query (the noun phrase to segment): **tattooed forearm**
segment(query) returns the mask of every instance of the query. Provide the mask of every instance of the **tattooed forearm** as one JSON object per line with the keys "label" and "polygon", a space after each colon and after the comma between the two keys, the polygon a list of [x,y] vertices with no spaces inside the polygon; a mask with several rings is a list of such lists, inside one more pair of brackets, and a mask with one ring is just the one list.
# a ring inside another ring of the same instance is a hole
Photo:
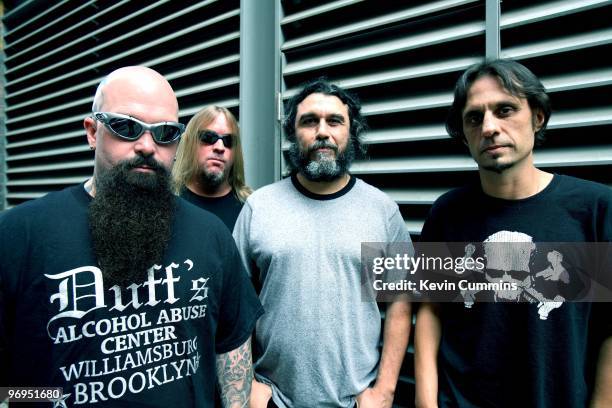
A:
{"label": "tattooed forearm", "polygon": [[227,353],[217,355],[216,360],[216,365],[217,377],[219,384],[222,403],[225,408],[241,408],[247,406],[250,394],[253,375],[251,351],[251,339],[249,338],[243,345]]}

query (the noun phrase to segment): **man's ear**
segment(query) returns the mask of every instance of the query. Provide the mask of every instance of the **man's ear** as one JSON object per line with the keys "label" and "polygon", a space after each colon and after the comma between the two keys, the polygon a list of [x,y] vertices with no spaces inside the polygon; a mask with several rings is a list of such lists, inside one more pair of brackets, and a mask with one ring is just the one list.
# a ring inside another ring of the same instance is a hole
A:
{"label": "man's ear", "polygon": [[86,117],[84,120],[83,125],[86,131],[87,140],[90,147],[90,149],[94,150],[96,146],[97,138],[97,130],[96,121],[91,117]]}
{"label": "man's ear", "polygon": [[537,132],[542,129],[545,120],[545,116],[544,112],[540,109],[538,109],[534,111],[533,116],[533,124],[534,132]]}

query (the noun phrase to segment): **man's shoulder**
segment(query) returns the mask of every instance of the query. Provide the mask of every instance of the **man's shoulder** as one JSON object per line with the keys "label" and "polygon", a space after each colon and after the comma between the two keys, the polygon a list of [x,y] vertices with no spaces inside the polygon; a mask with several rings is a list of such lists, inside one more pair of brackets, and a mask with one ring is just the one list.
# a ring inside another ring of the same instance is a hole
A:
{"label": "man's shoulder", "polygon": [[284,194],[290,191],[294,188],[292,185],[290,177],[288,177],[273,183],[263,186],[256,190],[247,198],[246,203],[252,204],[258,202],[272,200],[277,201],[279,198],[278,194]]}
{"label": "man's shoulder", "polygon": [[565,175],[556,175],[559,179],[559,191],[565,194],[569,194],[573,195],[577,192],[577,196],[587,200],[592,199],[601,200],[609,200],[612,204],[612,188],[606,185],[596,182]]}
{"label": "man's shoulder", "polygon": [[471,184],[451,189],[439,196],[433,203],[432,208],[441,211],[459,207],[470,200],[474,200],[476,195],[482,192],[474,185]]}
{"label": "man's shoulder", "polygon": [[3,211],[0,215],[0,219],[6,221],[10,220],[25,219],[32,217],[43,217],[46,219],[52,218],[56,216],[55,212],[68,212],[70,200],[74,199],[78,188],[83,188],[81,183],[78,185],[68,187],[62,190],[51,192],[39,198],[22,203],[10,209]]}
{"label": "man's shoulder", "polygon": [[388,206],[396,207],[397,205],[395,201],[387,194],[378,188],[370,184],[359,178],[356,179],[355,187],[351,193],[358,195],[365,200],[370,204],[377,204]]}
{"label": "man's shoulder", "polygon": [[215,225],[219,222],[222,223],[218,217],[209,210],[189,201],[183,197],[177,196],[176,198],[177,212],[186,220],[190,220],[189,222],[199,225],[203,224],[206,225]]}

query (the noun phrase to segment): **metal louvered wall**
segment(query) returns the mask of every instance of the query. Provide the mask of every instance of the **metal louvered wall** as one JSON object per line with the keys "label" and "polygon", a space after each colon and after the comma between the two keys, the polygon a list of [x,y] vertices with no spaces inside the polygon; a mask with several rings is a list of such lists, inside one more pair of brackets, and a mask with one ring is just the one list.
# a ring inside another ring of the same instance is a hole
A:
{"label": "metal louvered wall", "polygon": [[[242,0],[272,3],[281,11],[279,44],[269,42],[280,62],[281,99],[291,97],[302,82],[322,75],[359,94],[371,129],[364,139],[369,146],[369,160],[356,162],[351,171],[386,192],[399,203],[410,232],[417,236],[431,204],[442,193],[477,175],[476,168],[466,149],[448,138],[443,125],[455,81],[463,69],[483,58],[492,35],[499,36],[501,56],[518,59],[534,71],[549,89],[554,108],[545,145],[536,152],[536,164],[550,171],[572,175],[612,185],[612,68],[607,57],[612,51],[612,0],[573,0],[557,1],[503,0],[499,20],[486,14],[492,0],[334,0]],[[139,64],[150,66],[168,77],[179,98],[181,121],[185,122],[201,107],[212,102],[229,107],[238,115],[241,84],[240,22],[241,6],[240,0],[174,1],[65,0],[54,2],[31,0],[4,14],[4,92],[5,114],[0,120],[0,210],[84,180],[92,174],[93,156],[86,143],[81,119],[89,113],[96,85],[105,74],[121,66]],[[412,405],[412,363],[410,355],[404,367],[396,402],[401,406]],[[246,161],[278,160],[279,145],[271,145],[269,154],[246,152]],[[278,124],[278,114],[257,119]],[[244,138],[262,137],[243,128]],[[8,180],[3,185],[3,166]]]}
{"label": "metal louvered wall", "polygon": [[82,181],[92,175],[93,155],[88,149],[82,124],[83,119],[90,111],[95,88],[104,75],[117,68],[128,65],[147,65],[157,70],[169,79],[179,98],[181,122],[186,122],[195,112],[210,102],[229,107],[237,114],[239,97],[240,0],[206,1],[153,1],[65,0],[56,2],[30,1],[7,13],[4,18],[6,113],[6,155],[7,174],[6,197],[8,207]]}

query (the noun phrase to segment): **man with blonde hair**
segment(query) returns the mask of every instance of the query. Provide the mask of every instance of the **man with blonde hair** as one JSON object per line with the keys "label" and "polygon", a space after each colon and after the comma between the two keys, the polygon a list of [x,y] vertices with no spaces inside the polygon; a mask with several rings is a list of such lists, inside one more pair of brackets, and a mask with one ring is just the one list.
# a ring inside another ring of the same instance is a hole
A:
{"label": "man with blonde hair", "polygon": [[240,140],[239,127],[235,117],[227,108],[211,105],[202,109],[192,117],[188,124],[177,152],[177,157],[173,172],[173,177],[176,193],[191,203],[211,212],[219,217],[232,232],[236,220],[244,202],[252,191],[245,183],[244,172],[244,164]]}

